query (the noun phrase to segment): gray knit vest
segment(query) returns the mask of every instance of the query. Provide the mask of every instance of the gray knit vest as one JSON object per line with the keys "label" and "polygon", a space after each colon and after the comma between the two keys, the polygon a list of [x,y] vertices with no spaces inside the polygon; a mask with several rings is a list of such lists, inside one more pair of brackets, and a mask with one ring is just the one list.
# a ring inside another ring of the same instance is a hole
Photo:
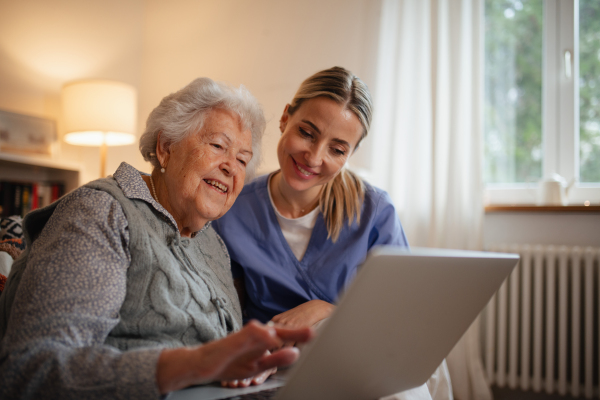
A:
{"label": "gray knit vest", "polygon": [[[113,177],[89,182],[85,187],[107,192],[119,202],[127,219],[130,238],[129,247],[131,262],[127,272],[126,296],[119,313],[120,321],[107,338],[106,343],[123,350],[144,347],[175,347],[198,344],[221,338],[241,327],[241,311],[230,270],[230,261],[225,245],[210,225],[202,230],[192,239],[181,237],[178,230],[169,219],[144,200],[127,198]],[[32,243],[41,231],[62,199],[46,207],[29,213],[23,222],[26,245],[25,253],[13,264],[5,290],[0,298],[0,339],[4,336],[8,319],[16,291],[27,262]]]}

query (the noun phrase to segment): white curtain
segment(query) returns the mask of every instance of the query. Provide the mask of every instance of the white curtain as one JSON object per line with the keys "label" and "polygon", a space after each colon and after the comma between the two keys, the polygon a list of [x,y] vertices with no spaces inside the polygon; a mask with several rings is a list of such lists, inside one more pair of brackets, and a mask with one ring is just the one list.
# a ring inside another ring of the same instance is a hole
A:
{"label": "white curtain", "polygon": [[[482,76],[482,6],[479,0],[382,0],[380,43],[376,85],[374,89],[375,112],[371,135],[371,171],[369,179],[376,185],[388,191],[397,206],[411,246],[468,249],[482,249],[483,192],[481,172],[482,142],[481,106],[483,99]],[[478,324],[474,324],[448,358],[455,398],[460,400],[491,399],[491,392],[486,382],[480,357]]]}

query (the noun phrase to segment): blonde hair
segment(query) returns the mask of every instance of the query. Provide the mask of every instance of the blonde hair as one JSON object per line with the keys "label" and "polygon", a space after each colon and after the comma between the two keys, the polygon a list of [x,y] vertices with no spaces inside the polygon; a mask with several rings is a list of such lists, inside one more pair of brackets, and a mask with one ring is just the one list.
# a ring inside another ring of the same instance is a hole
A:
{"label": "blonde hair", "polygon": [[[362,134],[355,148],[356,149],[362,140],[367,136],[372,116],[372,100],[367,86],[357,77],[347,70],[341,67],[334,67],[316,73],[303,82],[294,97],[288,108],[288,112],[291,116],[300,106],[306,100],[321,96],[332,99],[354,113],[358,118],[363,128]],[[319,206],[325,220],[329,236],[335,244],[338,239],[345,220],[351,225],[354,220],[359,224],[361,211],[364,200],[365,186],[362,180],[355,174],[344,167],[333,179],[325,184],[320,193]]]}

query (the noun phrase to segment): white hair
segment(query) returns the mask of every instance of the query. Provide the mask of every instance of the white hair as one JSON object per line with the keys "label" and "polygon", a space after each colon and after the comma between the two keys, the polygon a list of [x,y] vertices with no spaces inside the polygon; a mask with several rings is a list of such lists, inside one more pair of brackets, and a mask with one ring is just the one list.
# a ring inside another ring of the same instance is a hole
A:
{"label": "white hair", "polygon": [[163,98],[160,103],[150,114],[146,123],[146,128],[139,141],[139,149],[144,159],[152,164],[154,168],[161,168],[155,152],[159,133],[171,143],[177,143],[188,135],[198,132],[202,127],[206,113],[213,109],[223,109],[232,112],[237,115],[243,128],[251,131],[253,156],[246,168],[246,181],[252,179],[260,159],[261,143],[266,124],[262,108],[254,96],[243,86],[237,88],[231,87],[221,82],[216,82],[208,78],[198,78],[180,90]]}

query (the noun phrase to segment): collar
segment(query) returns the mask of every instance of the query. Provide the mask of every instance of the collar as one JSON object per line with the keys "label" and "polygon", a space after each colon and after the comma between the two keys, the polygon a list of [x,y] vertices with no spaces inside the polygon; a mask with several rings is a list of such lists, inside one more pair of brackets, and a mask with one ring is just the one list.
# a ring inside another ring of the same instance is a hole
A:
{"label": "collar", "polygon": [[[132,199],[137,199],[142,200],[148,203],[157,211],[166,217],[173,226],[178,232],[177,224],[172,215],[159,203],[154,199],[147,185],[141,175],[151,176],[148,174],[137,170],[137,169],[123,161],[113,175],[113,177],[117,182],[126,197]],[[192,234],[193,239],[198,233],[204,231],[210,224],[210,220],[201,230]]]}

